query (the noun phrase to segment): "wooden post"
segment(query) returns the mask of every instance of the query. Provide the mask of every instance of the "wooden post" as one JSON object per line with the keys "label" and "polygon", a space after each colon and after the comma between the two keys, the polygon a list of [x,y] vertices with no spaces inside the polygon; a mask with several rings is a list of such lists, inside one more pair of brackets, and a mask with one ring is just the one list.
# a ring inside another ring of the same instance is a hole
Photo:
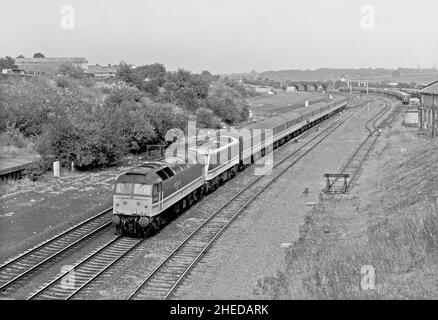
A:
{"label": "wooden post", "polygon": [[326,186],[325,190],[327,193],[330,189],[330,183],[329,176],[326,176]]}

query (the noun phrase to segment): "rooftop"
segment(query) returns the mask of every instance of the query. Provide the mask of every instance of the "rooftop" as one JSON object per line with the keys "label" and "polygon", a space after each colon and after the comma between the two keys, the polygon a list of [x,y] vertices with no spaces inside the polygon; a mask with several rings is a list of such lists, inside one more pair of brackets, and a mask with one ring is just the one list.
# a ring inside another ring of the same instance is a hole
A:
{"label": "rooftop", "polygon": [[95,65],[90,65],[86,71],[84,72],[86,73],[90,73],[94,74],[99,73],[116,73],[117,71],[117,70],[116,66],[110,66],[112,65],[107,66]]}
{"label": "rooftop", "polygon": [[17,58],[15,59],[15,63],[19,64],[28,63],[88,63],[87,59],[83,57],[64,57],[62,58],[56,57],[52,58]]}
{"label": "rooftop", "polygon": [[438,80],[436,81],[431,83],[426,86],[422,89],[420,91],[421,94],[427,94],[434,95],[438,95]]}

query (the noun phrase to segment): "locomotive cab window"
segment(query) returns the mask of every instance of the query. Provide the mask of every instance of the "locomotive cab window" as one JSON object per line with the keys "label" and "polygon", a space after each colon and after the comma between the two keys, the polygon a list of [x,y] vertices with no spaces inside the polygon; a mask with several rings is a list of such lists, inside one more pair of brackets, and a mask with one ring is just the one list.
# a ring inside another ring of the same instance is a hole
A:
{"label": "locomotive cab window", "polygon": [[133,184],[129,183],[117,183],[115,188],[116,193],[129,194],[131,194],[133,190]]}
{"label": "locomotive cab window", "polygon": [[135,184],[134,187],[134,194],[139,195],[143,195],[150,196],[151,194],[151,186],[146,184]]}

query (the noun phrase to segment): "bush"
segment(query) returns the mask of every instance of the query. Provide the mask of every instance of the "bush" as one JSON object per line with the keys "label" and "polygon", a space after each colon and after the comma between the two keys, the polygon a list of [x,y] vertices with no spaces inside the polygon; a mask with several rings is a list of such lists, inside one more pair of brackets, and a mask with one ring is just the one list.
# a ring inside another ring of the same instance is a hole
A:
{"label": "bush", "polygon": [[169,102],[185,108],[190,111],[196,111],[196,109],[202,105],[202,100],[207,99],[209,88],[209,84],[205,77],[180,69],[176,72],[167,72],[166,79],[164,86],[165,91],[162,96],[162,101]]}
{"label": "bush", "polygon": [[222,128],[221,122],[219,118],[215,116],[213,111],[206,108],[200,108],[196,111],[197,127],[202,128],[214,129],[218,129]]}
{"label": "bush", "polygon": [[0,85],[1,90],[0,109],[1,114],[0,121],[0,131],[5,131],[7,125],[11,125],[18,129],[24,136],[32,136],[40,134],[43,126],[48,122],[50,113],[60,104],[61,97],[55,88],[51,86],[48,82],[43,79],[38,78],[34,78],[30,80],[11,79]]}
{"label": "bush", "polygon": [[1,144],[8,146],[8,147],[13,146],[19,148],[24,148],[26,145],[26,141],[24,135],[14,126],[12,126],[8,125],[6,130],[2,135],[2,139],[0,139],[4,142]]}
{"label": "bush", "polygon": [[248,117],[249,113],[247,105],[243,103],[238,103],[230,97],[223,97],[225,98],[215,96],[211,96],[208,100],[208,108],[210,109],[226,123],[229,125],[233,125],[240,122],[246,121]]}
{"label": "bush", "polygon": [[53,158],[44,158],[39,161],[33,164],[24,171],[24,175],[30,180],[32,181],[36,181],[42,178],[45,174],[51,170],[52,166]]}
{"label": "bush", "polygon": [[180,109],[176,106],[172,104],[168,103],[162,103],[146,102],[144,105],[145,111],[149,117],[151,124],[155,127],[156,138],[155,142],[160,143],[164,142],[167,131],[171,129],[176,129],[185,130],[189,117]]}
{"label": "bush", "polygon": [[69,162],[73,161],[78,168],[91,168],[109,164],[118,160],[126,151],[126,146],[121,133],[121,128],[116,117],[118,114],[107,111],[102,107],[92,108],[88,104],[78,106],[77,110],[65,117],[60,118],[59,121],[52,122],[49,132],[52,152],[56,158],[64,162]]}
{"label": "bush", "polygon": [[69,80],[65,77],[57,77],[55,83],[56,81],[56,85],[61,88],[67,88],[71,87],[71,84]]}
{"label": "bush", "polygon": [[60,75],[71,77],[69,78],[79,79],[84,77],[84,70],[81,68],[75,65],[71,64],[62,64],[58,69],[58,74],[62,74]]}
{"label": "bush", "polygon": [[122,64],[118,68],[117,77],[130,85],[121,85],[117,83],[102,87],[93,80],[83,78],[83,70],[70,65],[62,65],[58,71],[62,76],[50,79],[40,77],[31,79],[8,79],[0,84],[0,133],[9,130],[8,137],[12,144],[22,146],[31,140],[36,140],[36,149],[42,157],[54,156],[62,162],[74,162],[78,168],[91,168],[108,164],[118,160],[124,153],[131,152],[136,153],[146,151],[149,144],[163,144],[167,131],[174,128],[185,130],[188,119],[196,118],[201,127],[221,128],[222,121],[230,125],[246,120],[248,112],[244,99],[245,89],[241,84],[232,81],[227,83],[207,71],[197,74],[182,70],[168,73],[162,64],[154,64],[131,69],[128,65]]}

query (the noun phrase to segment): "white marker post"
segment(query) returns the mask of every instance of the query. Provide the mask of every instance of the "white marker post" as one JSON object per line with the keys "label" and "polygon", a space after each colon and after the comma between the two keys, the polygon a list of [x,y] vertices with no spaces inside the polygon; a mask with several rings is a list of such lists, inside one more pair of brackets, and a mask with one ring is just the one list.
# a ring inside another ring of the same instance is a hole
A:
{"label": "white marker post", "polygon": [[53,161],[53,167],[54,177],[60,177],[60,163],[59,161],[55,161],[54,163]]}

